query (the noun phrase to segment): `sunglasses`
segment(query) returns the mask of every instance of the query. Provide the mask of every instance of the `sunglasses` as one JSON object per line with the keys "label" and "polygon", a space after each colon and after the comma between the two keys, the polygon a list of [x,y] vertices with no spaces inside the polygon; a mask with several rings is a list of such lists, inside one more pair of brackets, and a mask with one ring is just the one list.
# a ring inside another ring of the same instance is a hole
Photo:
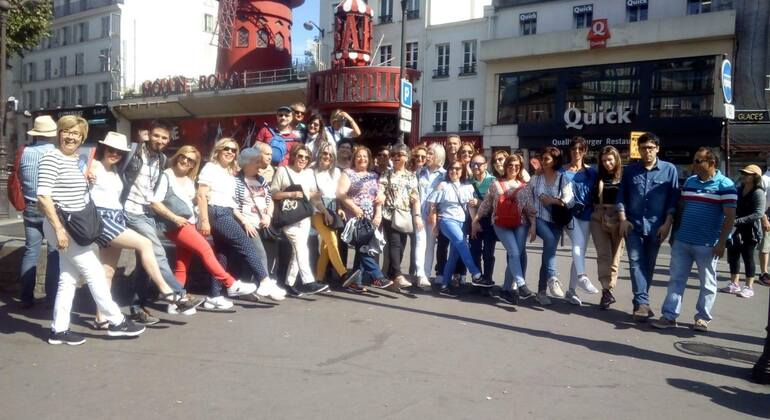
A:
{"label": "sunglasses", "polygon": [[304,160],[309,160],[310,156],[305,154],[298,154],[297,157],[298,161],[299,159]]}
{"label": "sunglasses", "polygon": [[305,111],[301,111],[293,110],[293,113],[296,115],[305,115]]}
{"label": "sunglasses", "polygon": [[462,171],[462,167],[450,167],[449,171]]}
{"label": "sunglasses", "polygon": [[471,162],[470,165],[470,167],[475,168],[479,167],[485,164],[485,162]]}
{"label": "sunglasses", "polygon": [[184,164],[194,165],[197,161],[196,159],[190,158],[186,156],[182,155],[180,155],[178,159],[178,162]]}
{"label": "sunglasses", "polygon": [[426,159],[426,155],[414,155],[414,158],[417,159]]}
{"label": "sunglasses", "polygon": [[221,151],[227,151],[233,153],[237,153],[238,150],[239,149],[227,146],[221,149]]}
{"label": "sunglasses", "polygon": [[516,163],[510,163],[506,165],[506,168],[516,168],[521,166],[520,164]]}
{"label": "sunglasses", "polygon": [[468,150],[463,150],[461,149],[458,153],[462,155],[464,155],[471,154],[472,152]]}

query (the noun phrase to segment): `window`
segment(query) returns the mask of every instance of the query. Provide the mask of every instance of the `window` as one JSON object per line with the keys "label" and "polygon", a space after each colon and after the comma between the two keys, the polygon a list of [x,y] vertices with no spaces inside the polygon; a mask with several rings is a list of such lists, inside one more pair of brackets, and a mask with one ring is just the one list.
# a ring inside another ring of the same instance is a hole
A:
{"label": "window", "polygon": [[213,33],[214,29],[214,19],[213,15],[208,14],[204,14],[204,32],[211,33]]}
{"label": "window", "polygon": [[528,13],[524,13],[519,15],[520,27],[520,36],[532,35],[536,34],[537,12],[530,12]]}
{"label": "window", "polygon": [[392,22],[393,6],[393,0],[380,0],[380,9],[379,24],[383,24]]}
{"label": "window", "polygon": [[443,132],[447,131],[447,117],[448,101],[436,101],[435,104],[435,112],[434,127],[434,131],[439,132]]}
{"label": "window", "polygon": [[72,43],[72,28],[68,26],[66,26],[62,28],[62,45],[68,45]]}
{"label": "window", "polygon": [[100,62],[100,71],[102,72],[106,72],[110,71],[110,50],[108,49],[102,49],[99,56]]}
{"label": "window", "polygon": [[386,66],[392,65],[391,61],[392,61],[392,45],[385,45],[381,46],[379,50],[380,64]]}
{"label": "window", "polygon": [[629,22],[633,22],[646,21],[648,18],[648,0],[627,0],[626,6],[627,20]]}
{"label": "window", "polygon": [[573,13],[575,25],[575,29],[587,28],[590,26],[593,19],[593,4],[588,4],[586,5],[573,6]]}
{"label": "window", "polygon": [[600,112],[606,110],[630,110],[634,115],[638,114],[640,101],[639,99],[641,82],[640,69],[639,65],[611,65],[598,67],[586,67],[578,69],[570,69],[566,71],[567,94],[566,101],[566,108],[574,108],[588,112]]}
{"label": "window", "polygon": [[36,81],[37,79],[37,68],[36,63],[32,62],[27,64],[27,71],[25,80],[28,82]]}
{"label": "window", "polygon": [[84,53],[76,53],[75,58],[75,74],[78,75],[82,75],[84,72]]}
{"label": "window", "polygon": [[547,71],[545,72],[532,72],[517,74],[501,74],[499,80],[498,107],[498,124],[515,124],[533,122],[541,122],[552,121],[555,115],[558,75],[554,72]]}
{"label": "window", "polygon": [[62,87],[59,89],[60,95],[60,106],[62,107],[66,107],[70,105],[70,88],[68,87]]}
{"label": "window", "polygon": [[464,99],[460,101],[460,120],[459,131],[473,131],[474,113],[474,109],[475,103],[474,99]]}
{"label": "window", "polygon": [[41,108],[49,108],[49,104],[50,98],[47,90],[43,89],[40,93],[40,104]]}
{"label": "window", "polygon": [[715,60],[711,57],[697,58],[659,62],[655,63],[652,72],[652,94],[650,106],[650,118],[703,117],[712,116],[712,108],[714,88],[714,76]]}
{"label": "window", "polygon": [[28,91],[27,96],[27,102],[25,108],[31,110],[36,108],[36,92],[34,91]]}
{"label": "window", "polygon": [[51,59],[45,59],[44,64],[44,80],[50,80],[51,78],[51,73],[52,69],[51,64]]}
{"label": "window", "polygon": [[415,69],[417,68],[418,52],[418,42],[410,42],[406,44],[406,48],[405,52],[406,56],[405,66],[409,68]]}
{"label": "window", "polygon": [[89,24],[86,20],[86,22],[82,22],[77,25],[77,42],[83,42],[88,41],[89,35]]}
{"label": "window", "polygon": [[420,0],[407,0],[406,6],[407,12],[406,11],[407,20],[419,19],[420,14],[419,13]]}
{"label": "window", "polygon": [[237,30],[236,47],[248,47],[249,45],[249,32],[246,28],[242,27]]}
{"label": "window", "polygon": [[101,104],[106,104],[110,100],[111,94],[110,82],[98,82],[94,85],[95,89],[95,102]]}
{"label": "window", "polygon": [[715,11],[728,10],[733,9],[733,0],[687,0],[687,15],[693,15],[703,13],[707,13]]}
{"label": "window", "polygon": [[260,29],[257,33],[257,37],[256,44],[257,48],[265,48],[268,46],[269,42],[269,36],[267,31],[263,29]]}
{"label": "window", "polygon": [[434,72],[433,78],[444,78],[449,76],[450,44],[440,44],[436,46],[437,56],[437,66]]}
{"label": "window", "polygon": [[111,14],[110,17],[110,35],[120,35],[120,15],[118,14]]}
{"label": "window", "polygon": [[60,56],[59,71],[59,77],[63,77],[62,78],[67,76],[67,58],[66,56],[62,56],[61,58]]}
{"label": "window", "polygon": [[463,41],[463,65],[460,69],[460,75],[471,75],[476,74],[476,67],[477,61],[476,57],[477,45],[476,39],[471,41]]}
{"label": "window", "polygon": [[87,94],[87,86],[85,85],[78,85],[76,90],[76,94],[74,102],[74,105],[84,105],[86,100]]}
{"label": "window", "polygon": [[275,48],[278,50],[282,50],[285,48],[284,41],[284,36],[279,33],[275,35]]}

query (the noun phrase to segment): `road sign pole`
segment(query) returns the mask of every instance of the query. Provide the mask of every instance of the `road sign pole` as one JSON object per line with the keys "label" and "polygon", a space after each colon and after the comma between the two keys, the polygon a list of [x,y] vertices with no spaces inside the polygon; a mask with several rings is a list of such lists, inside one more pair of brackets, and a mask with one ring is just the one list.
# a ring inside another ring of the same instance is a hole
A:
{"label": "road sign pole", "polygon": [[[399,84],[404,79],[405,67],[405,25],[407,14],[406,8],[407,6],[407,0],[401,0],[402,19],[401,20],[401,51],[399,77]],[[399,127],[398,143],[403,145],[405,142],[405,134]],[[399,96],[403,95],[403,88],[401,92]],[[400,116],[398,116],[399,120],[399,125],[400,127]]]}

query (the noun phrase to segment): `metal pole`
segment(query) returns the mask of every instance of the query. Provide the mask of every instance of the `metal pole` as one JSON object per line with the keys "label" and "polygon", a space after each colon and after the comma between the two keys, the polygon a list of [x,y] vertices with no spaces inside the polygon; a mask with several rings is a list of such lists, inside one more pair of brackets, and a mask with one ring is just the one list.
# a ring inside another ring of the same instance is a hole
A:
{"label": "metal pole", "polygon": [[728,119],[725,119],[725,131],[724,129],[725,135],[725,176],[730,177],[730,169],[731,159],[730,157],[731,153],[730,136],[729,132],[730,122]]}
{"label": "metal pole", "polygon": [[[401,0],[402,19],[401,22],[401,44],[399,78],[399,86],[404,78],[405,68],[405,25],[407,14],[407,0]],[[399,129],[398,144],[405,144],[405,134],[400,128],[400,124],[396,124]],[[402,93],[399,87],[399,101],[400,103]],[[400,123],[400,115],[397,115],[397,119]]]}
{"label": "metal pole", "polygon": [[6,61],[7,51],[7,15],[11,8],[11,4],[6,0],[0,0],[0,106],[2,106],[2,129],[0,129],[0,218],[8,218],[10,211],[10,205],[7,195],[6,185],[9,174],[7,172],[7,158],[8,148],[6,144],[5,128],[6,124],[7,112],[6,93],[4,89],[4,84],[7,65]]}

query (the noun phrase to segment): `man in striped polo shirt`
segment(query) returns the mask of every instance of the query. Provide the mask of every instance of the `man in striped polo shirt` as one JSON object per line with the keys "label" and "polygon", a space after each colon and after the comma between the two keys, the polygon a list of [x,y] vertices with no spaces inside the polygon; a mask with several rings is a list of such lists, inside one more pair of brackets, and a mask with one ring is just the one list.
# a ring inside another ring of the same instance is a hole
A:
{"label": "man in striped polo shirt", "polygon": [[662,306],[662,318],[652,323],[653,327],[661,329],[676,327],[676,319],[680,314],[683,295],[693,262],[697,265],[700,290],[693,328],[698,331],[706,332],[712,317],[711,311],[716,297],[717,289],[716,269],[718,261],[724,254],[726,241],[734,223],[737,198],[737,191],[733,182],[718,171],[719,159],[715,152],[708,148],[702,147],[696,153],[693,160],[693,174],[685,181],[681,197],[680,223],[673,236],[673,243],[671,252],[670,275],[666,298]]}

